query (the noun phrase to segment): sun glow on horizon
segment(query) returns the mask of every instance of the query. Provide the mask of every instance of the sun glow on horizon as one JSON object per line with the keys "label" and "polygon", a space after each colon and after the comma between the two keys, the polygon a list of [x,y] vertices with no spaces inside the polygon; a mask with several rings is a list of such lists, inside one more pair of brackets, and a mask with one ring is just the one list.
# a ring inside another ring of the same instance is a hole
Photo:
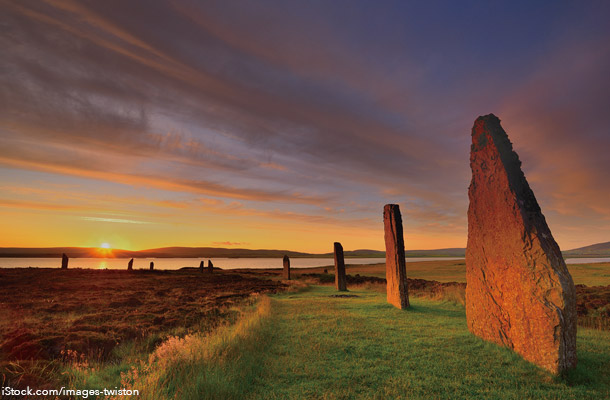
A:
{"label": "sun glow on horizon", "polygon": [[98,257],[99,256],[106,258],[110,258],[114,257],[113,251],[109,243],[105,242],[102,242],[97,250]]}

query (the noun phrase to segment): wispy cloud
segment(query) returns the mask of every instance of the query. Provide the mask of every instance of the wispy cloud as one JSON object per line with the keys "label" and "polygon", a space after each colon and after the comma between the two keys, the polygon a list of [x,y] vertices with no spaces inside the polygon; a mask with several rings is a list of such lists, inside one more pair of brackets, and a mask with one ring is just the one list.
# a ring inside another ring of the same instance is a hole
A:
{"label": "wispy cloud", "polygon": [[265,218],[331,228],[378,230],[382,204],[395,201],[403,206],[406,226],[427,236],[464,242],[467,205],[469,133],[474,118],[489,111],[498,113],[524,162],[524,168],[554,231],[570,231],[561,240],[571,240],[573,223],[589,226],[577,240],[606,241],[610,231],[594,223],[608,218],[608,125],[610,51],[606,40],[609,30],[602,16],[609,11],[606,4],[546,6],[513,4],[480,7],[448,2],[442,7],[416,3],[308,2],[297,5],[269,0],[241,3],[238,8],[226,2],[156,1],[142,5],[130,2],[22,1],[1,2],[0,119],[0,171],[34,171],[59,185],[113,184],[119,206],[88,196],[37,199],[34,192],[4,197],[4,207],[69,212],[70,203],[88,212],[138,210],[138,198],[150,211],[133,214],[155,222],[154,214],[179,220],[189,213],[241,217],[244,224],[257,225]]}
{"label": "wispy cloud", "polygon": [[82,219],[86,221],[102,222],[107,223],[131,224],[152,224],[152,222],[145,221],[141,221],[126,219],[113,218],[99,217],[91,217],[83,216]]}

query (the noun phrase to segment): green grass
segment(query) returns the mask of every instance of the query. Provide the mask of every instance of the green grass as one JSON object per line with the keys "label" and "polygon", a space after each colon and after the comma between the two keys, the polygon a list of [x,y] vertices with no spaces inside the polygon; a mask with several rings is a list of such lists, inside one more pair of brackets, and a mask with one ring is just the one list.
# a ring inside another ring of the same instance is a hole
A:
{"label": "green grass", "polygon": [[334,288],[316,287],[307,293],[274,295],[269,330],[273,335],[270,346],[260,356],[259,362],[265,365],[265,374],[257,379],[247,398],[288,399],[307,399],[468,398],[520,399],[529,398],[585,398],[598,399],[610,396],[610,333],[580,329],[578,337],[580,365],[565,379],[556,378],[525,361],[509,350],[480,340],[468,332],[463,308],[457,305],[413,298],[411,310],[401,311],[387,304],[384,295],[369,291],[350,291],[357,298],[333,298]]}
{"label": "green grass", "polygon": [[610,263],[595,263],[591,264],[572,264],[567,266],[576,284],[583,284],[587,286],[606,286],[610,285]]}

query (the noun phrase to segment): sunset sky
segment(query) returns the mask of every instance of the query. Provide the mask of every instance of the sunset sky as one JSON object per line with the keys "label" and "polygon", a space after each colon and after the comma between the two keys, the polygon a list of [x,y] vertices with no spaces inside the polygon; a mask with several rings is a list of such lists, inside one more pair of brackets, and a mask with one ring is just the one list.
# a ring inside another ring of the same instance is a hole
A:
{"label": "sunset sky", "polygon": [[2,1],[0,6],[0,247],[97,246],[107,242],[113,248],[140,249],[167,246],[200,246],[286,249],[329,253],[335,240],[348,249],[383,249],[382,205],[397,202],[402,209],[407,250],[466,246],[470,131],[476,116],[492,113],[498,115],[523,163],[523,169],[562,250],[610,240],[610,4],[606,1],[569,2],[359,1]]}

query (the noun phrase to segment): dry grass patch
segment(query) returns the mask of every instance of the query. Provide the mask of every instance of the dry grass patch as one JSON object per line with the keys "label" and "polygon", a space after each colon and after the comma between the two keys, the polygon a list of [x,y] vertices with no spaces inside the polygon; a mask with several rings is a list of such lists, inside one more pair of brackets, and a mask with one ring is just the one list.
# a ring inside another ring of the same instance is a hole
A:
{"label": "dry grass patch", "polygon": [[209,332],[224,321],[233,321],[239,315],[234,306],[242,305],[251,294],[274,292],[287,287],[280,282],[218,271],[213,274],[202,274],[197,271],[146,271],[30,269],[1,269],[0,274],[2,289],[0,296],[0,375],[5,386],[18,387],[29,385],[37,388],[53,386],[62,377],[57,374],[63,365],[73,363],[65,357],[75,354],[93,364],[99,365],[125,362],[126,358],[149,353],[160,343],[171,336],[182,336],[195,332]]}

